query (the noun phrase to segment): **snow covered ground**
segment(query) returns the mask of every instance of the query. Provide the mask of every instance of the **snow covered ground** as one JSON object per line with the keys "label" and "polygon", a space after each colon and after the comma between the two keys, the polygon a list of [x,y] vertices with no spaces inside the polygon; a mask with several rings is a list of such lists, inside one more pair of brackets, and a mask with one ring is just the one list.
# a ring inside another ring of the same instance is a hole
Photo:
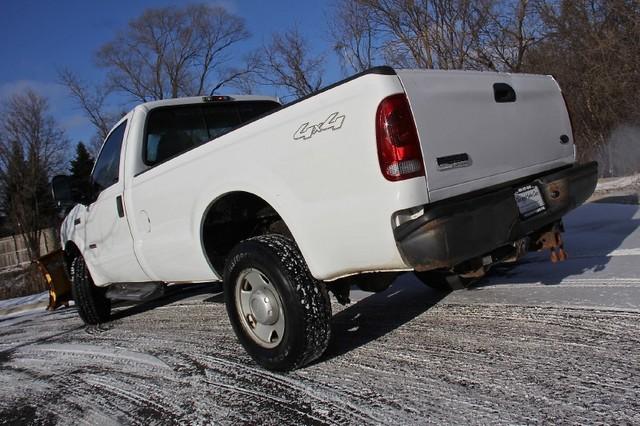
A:
{"label": "snow covered ground", "polygon": [[599,179],[594,195],[591,198],[592,201],[598,200],[599,202],[612,203],[640,204],[640,174],[630,176]]}
{"label": "snow covered ground", "polygon": [[569,255],[569,261],[557,264],[549,263],[547,253],[535,253],[529,255],[515,267],[503,267],[495,269],[490,277],[470,291],[453,293],[447,300],[462,300],[466,303],[499,303],[532,304],[540,306],[562,306],[615,309],[640,312],[640,205],[588,203],[566,217],[565,247]]}
{"label": "snow covered ground", "polygon": [[571,423],[640,424],[640,206],[591,203],[567,216],[566,246],[570,259],[561,264],[550,264],[545,253],[533,253],[516,266],[499,268],[474,288],[444,295],[426,288],[410,274],[402,275],[388,291],[373,295],[358,291],[358,302],[345,308],[334,304],[333,339],[326,355],[312,366],[287,374],[273,374],[256,367],[237,343],[226,317],[219,285],[195,285],[173,290],[164,299],[139,306],[117,308],[113,322],[100,328],[84,328],[72,307],[51,312],[37,311],[0,318],[0,419],[6,423],[145,424],[372,424],[447,423],[476,424]]}
{"label": "snow covered ground", "polygon": [[[0,300],[0,315],[6,314],[6,310],[20,306],[29,306],[37,304],[41,304],[44,300],[48,302],[48,292],[44,292],[36,294],[27,296],[4,300]],[[44,306],[46,307],[46,302]]]}
{"label": "snow covered ground", "polygon": [[628,188],[640,188],[640,174],[634,175],[621,177],[601,179],[598,183],[596,189],[597,192],[603,191],[614,190],[618,190]]}

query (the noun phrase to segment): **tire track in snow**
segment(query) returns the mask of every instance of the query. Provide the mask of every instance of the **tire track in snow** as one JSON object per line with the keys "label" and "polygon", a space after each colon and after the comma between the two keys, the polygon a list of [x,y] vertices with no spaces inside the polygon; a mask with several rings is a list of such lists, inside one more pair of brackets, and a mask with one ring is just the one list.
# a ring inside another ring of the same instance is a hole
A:
{"label": "tire track in snow", "polygon": [[[336,317],[337,343],[349,347],[300,371],[282,375],[261,370],[251,363],[232,334],[223,305],[203,302],[165,306],[116,320],[109,330],[92,335],[77,329],[79,319],[69,316],[37,318],[15,325],[24,332],[16,334],[10,325],[0,337],[0,345],[26,344],[7,355],[0,365],[0,416],[7,420],[21,414],[39,424],[55,418],[59,422],[141,424],[187,424],[288,423],[307,424],[506,423],[640,423],[640,342],[640,315],[636,313],[522,306],[449,304],[445,301],[428,310],[418,305],[425,300],[397,295],[378,304],[365,302]],[[417,313],[399,320],[395,308]],[[30,403],[37,408],[32,412],[26,408]],[[59,329],[73,330],[59,335]],[[345,310],[334,305],[336,312]]]}
{"label": "tire track in snow", "polygon": [[156,357],[144,353],[106,346],[79,344],[41,344],[17,350],[15,355],[19,357],[25,354],[36,355],[41,352],[43,357],[50,357],[67,360],[74,359],[91,361],[91,362],[108,360],[112,363],[116,362],[125,363],[136,366],[142,365],[152,369],[170,369],[170,367]]}
{"label": "tire track in snow", "polygon": [[205,356],[201,358],[211,363],[229,367],[230,371],[240,371],[243,376],[251,376],[265,379],[268,384],[276,384],[280,385],[289,392],[296,392],[302,394],[302,396],[315,399],[321,404],[329,405],[335,410],[342,412],[347,419],[356,420],[360,422],[372,422],[376,423],[380,421],[355,405],[351,404],[348,400],[336,398],[332,393],[333,387],[316,384],[317,389],[307,385],[302,381],[290,378],[286,375],[282,374],[273,373],[263,369],[249,365],[239,363],[235,361],[227,360],[217,357]]}

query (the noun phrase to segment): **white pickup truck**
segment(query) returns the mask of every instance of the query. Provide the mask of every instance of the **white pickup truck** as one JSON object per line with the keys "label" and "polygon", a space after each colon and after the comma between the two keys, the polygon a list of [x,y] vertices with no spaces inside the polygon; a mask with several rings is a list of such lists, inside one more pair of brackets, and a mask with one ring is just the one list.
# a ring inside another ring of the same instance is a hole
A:
{"label": "white pickup truck", "polygon": [[561,217],[591,196],[597,180],[597,164],[576,165],[571,123],[561,91],[553,77],[482,72],[403,70],[378,66],[283,107],[275,98],[251,96],[213,96],[165,100],[140,104],[120,120],[107,138],[96,161],[89,191],[78,191],[66,175],[53,178],[54,197],[62,204],[77,203],[67,214],[60,231],[79,315],[89,325],[109,320],[112,299],[142,300],[160,292],[167,283],[222,281],[230,321],[240,341],[256,362],[269,369],[288,370],[318,359],[329,343],[331,310],[328,290],[344,303],[353,284],[375,291],[385,289],[400,271],[415,271],[427,284],[457,286],[462,279],[481,276],[494,263],[516,260],[528,250],[552,249],[552,260],[563,260]]}

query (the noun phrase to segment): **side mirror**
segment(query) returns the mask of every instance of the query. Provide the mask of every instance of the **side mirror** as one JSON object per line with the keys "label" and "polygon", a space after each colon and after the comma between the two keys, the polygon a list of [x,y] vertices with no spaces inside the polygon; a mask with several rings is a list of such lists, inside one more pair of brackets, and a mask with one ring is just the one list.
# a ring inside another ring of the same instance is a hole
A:
{"label": "side mirror", "polygon": [[53,177],[51,183],[53,197],[56,202],[59,206],[64,206],[68,205],[73,204],[74,200],[71,184],[71,177],[66,175],[58,175]]}

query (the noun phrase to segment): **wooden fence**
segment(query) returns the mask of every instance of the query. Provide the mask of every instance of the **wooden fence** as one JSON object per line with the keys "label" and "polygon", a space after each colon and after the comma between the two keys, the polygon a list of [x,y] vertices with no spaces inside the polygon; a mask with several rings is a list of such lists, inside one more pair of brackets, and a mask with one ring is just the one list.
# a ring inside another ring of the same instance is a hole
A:
{"label": "wooden fence", "polygon": [[[4,268],[30,262],[29,253],[22,235],[15,235],[0,239],[0,268]],[[58,248],[59,244],[55,237],[55,233],[53,228],[42,230],[40,242],[40,251],[42,255],[46,254]]]}

